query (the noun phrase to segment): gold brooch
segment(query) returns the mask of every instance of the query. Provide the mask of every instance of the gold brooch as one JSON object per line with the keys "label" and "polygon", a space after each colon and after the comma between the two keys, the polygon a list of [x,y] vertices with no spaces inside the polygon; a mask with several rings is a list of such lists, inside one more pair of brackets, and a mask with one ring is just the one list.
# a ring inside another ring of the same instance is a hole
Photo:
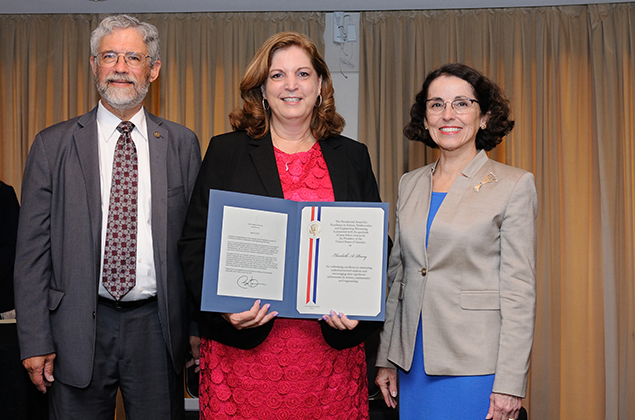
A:
{"label": "gold brooch", "polygon": [[495,175],[491,171],[479,184],[472,188],[475,192],[479,192],[481,187],[485,184],[495,182],[497,182],[497,179]]}

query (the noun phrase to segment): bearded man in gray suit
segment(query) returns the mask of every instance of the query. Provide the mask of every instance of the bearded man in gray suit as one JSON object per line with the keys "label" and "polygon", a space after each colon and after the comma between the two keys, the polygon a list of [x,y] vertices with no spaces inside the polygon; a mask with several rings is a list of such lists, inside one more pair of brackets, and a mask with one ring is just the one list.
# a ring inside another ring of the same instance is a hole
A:
{"label": "bearded man in gray suit", "polygon": [[155,27],[126,15],[106,17],[92,34],[90,62],[101,101],[90,113],[46,128],[36,136],[25,167],[16,257],[15,290],[18,332],[23,363],[36,387],[49,395],[51,418],[78,419],[113,419],[117,389],[121,390],[128,420],[183,418],[183,386],[179,379],[187,353],[189,318],[188,300],[177,253],[177,245],[190,196],[201,161],[198,139],[191,130],[148,113],[142,105],[150,85],[158,77],[160,68],[158,32]]}

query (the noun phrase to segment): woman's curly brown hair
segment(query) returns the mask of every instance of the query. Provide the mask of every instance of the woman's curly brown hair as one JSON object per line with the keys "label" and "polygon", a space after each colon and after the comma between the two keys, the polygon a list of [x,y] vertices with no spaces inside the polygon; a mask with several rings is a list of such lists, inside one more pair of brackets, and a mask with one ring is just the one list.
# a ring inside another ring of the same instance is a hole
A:
{"label": "woman's curly brown hair", "polygon": [[422,89],[416,96],[415,101],[410,111],[410,121],[403,130],[405,137],[411,140],[420,141],[432,148],[439,147],[433,140],[425,127],[426,111],[426,101],[428,97],[428,90],[431,83],[440,76],[453,76],[463,79],[471,85],[480,108],[482,115],[487,115],[487,124],[485,129],[479,129],[476,138],[476,149],[490,151],[501,142],[504,136],[510,132],[514,126],[514,121],[510,119],[510,109],[509,100],[505,98],[500,87],[476,70],[466,65],[458,63],[451,63],[433,71],[428,74],[423,84]]}
{"label": "woman's curly brown hair", "polygon": [[242,108],[237,108],[229,114],[230,123],[234,129],[247,131],[248,135],[254,138],[263,138],[270,128],[270,110],[265,110],[263,106],[263,97],[261,88],[266,82],[274,53],[278,50],[284,49],[294,46],[301,48],[309,57],[318,77],[322,78],[321,92],[322,100],[320,104],[314,108],[310,125],[313,136],[318,140],[341,133],[345,125],[345,119],[335,111],[334,90],[330,73],[325,62],[319,53],[314,43],[306,36],[296,32],[287,31],[276,34],[269,38],[260,48],[250,63],[240,84],[241,97],[244,103]]}

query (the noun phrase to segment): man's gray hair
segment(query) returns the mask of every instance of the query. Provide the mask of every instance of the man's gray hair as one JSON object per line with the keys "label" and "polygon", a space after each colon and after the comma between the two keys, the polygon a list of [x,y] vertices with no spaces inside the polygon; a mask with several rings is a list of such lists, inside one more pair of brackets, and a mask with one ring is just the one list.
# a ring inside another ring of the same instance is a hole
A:
{"label": "man's gray hair", "polygon": [[108,35],[117,30],[133,28],[139,31],[142,36],[150,57],[150,67],[152,67],[160,57],[159,36],[157,28],[152,24],[145,22],[140,22],[137,18],[123,14],[121,15],[115,15],[104,18],[96,29],[92,33],[90,43],[91,51],[91,55],[95,56],[99,53],[98,48],[103,37]]}

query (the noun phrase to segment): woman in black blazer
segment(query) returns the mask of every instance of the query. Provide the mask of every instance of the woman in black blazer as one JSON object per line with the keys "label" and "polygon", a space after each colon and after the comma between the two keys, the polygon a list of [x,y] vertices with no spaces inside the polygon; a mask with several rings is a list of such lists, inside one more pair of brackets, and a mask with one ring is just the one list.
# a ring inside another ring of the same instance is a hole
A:
{"label": "woman in black blazer", "polygon": [[[244,106],[230,114],[230,122],[236,131],[212,138],[196,183],[182,237],[179,243],[185,277],[197,308],[200,308],[209,190],[214,189],[304,201],[381,201],[367,149],[364,145],[340,135],[345,121],[335,110],[331,78],[327,66],[308,37],[292,32],[285,32],[273,36],[262,46],[249,66],[240,85]],[[218,418],[220,412],[233,418],[264,418],[268,415],[296,418],[368,418],[366,371],[363,342],[380,324],[375,322],[359,322],[333,312],[319,321],[278,319],[276,310],[256,301],[250,310],[239,314],[197,313],[201,339],[201,418]]]}

